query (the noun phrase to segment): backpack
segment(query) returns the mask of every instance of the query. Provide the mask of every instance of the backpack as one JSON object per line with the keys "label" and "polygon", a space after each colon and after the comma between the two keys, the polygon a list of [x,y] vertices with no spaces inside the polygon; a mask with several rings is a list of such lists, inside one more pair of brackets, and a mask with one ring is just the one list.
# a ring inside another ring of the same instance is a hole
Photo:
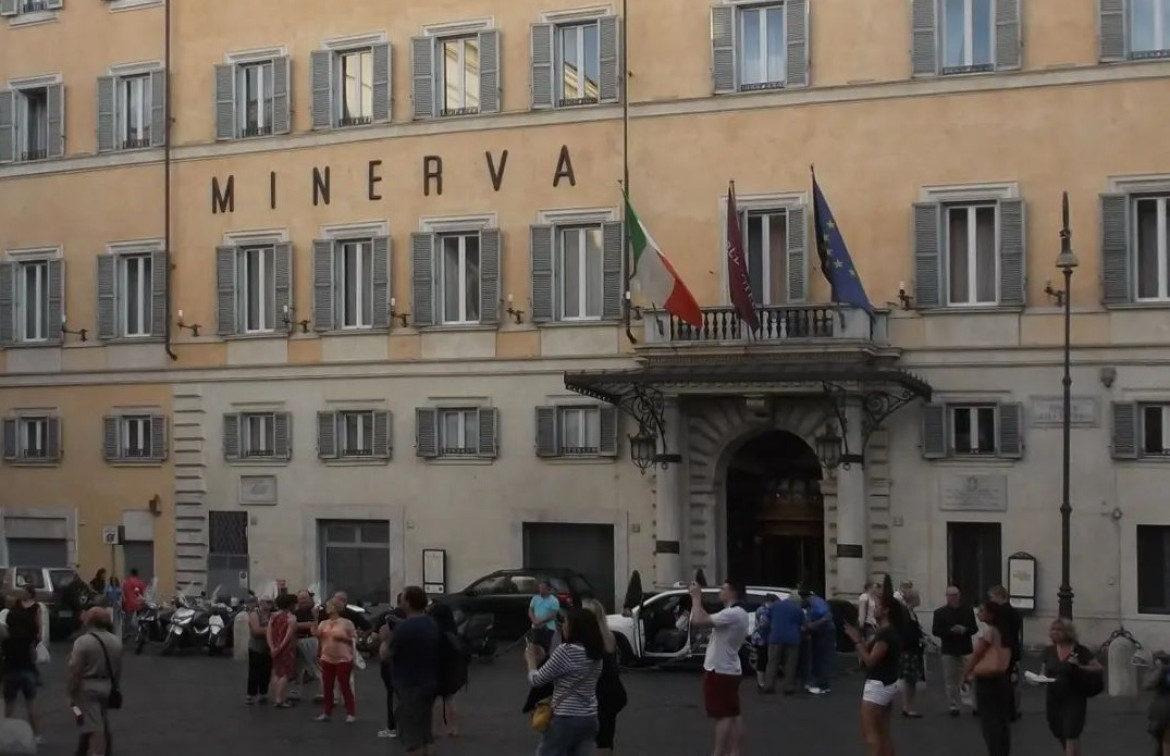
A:
{"label": "backpack", "polygon": [[442,634],[440,639],[439,660],[438,693],[440,697],[449,697],[467,686],[468,682],[471,655],[466,643],[455,633],[448,632]]}

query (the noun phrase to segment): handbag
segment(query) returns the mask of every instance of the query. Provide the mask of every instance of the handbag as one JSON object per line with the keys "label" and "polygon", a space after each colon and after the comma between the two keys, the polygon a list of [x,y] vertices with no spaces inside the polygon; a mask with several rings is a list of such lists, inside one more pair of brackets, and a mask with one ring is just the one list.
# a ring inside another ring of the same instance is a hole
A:
{"label": "handbag", "polygon": [[105,645],[96,633],[88,633],[93,636],[101,648],[105,661],[106,668],[110,684],[110,689],[107,701],[107,708],[113,710],[121,709],[123,705],[123,698],[117,677],[113,671],[112,665],[108,651]]}
{"label": "handbag", "polygon": [[[544,733],[550,725],[554,713],[552,705],[552,695],[538,701],[535,705],[530,716],[530,728],[539,733]],[[571,693],[584,681],[580,678],[576,683],[566,691],[566,695]]]}
{"label": "handbag", "polygon": [[992,644],[972,669],[972,675],[977,678],[989,678],[1001,676],[1006,673],[1011,665],[1011,650],[996,644]]}

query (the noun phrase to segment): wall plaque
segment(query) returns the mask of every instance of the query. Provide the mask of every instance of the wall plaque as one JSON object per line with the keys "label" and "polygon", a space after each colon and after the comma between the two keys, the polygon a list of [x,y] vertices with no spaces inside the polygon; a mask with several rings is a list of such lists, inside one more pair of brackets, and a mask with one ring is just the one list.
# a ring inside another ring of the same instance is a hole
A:
{"label": "wall plaque", "polygon": [[[1061,427],[1063,423],[1063,400],[1061,396],[1033,396],[1031,400],[1031,423],[1033,427]],[[1071,425],[1075,427],[1096,427],[1099,422],[1098,402],[1096,397],[1088,396],[1071,396]]]}
{"label": "wall plaque", "polygon": [[240,477],[239,500],[240,505],[277,505],[277,481],[275,476],[265,475],[249,476],[245,475]]}
{"label": "wall plaque", "polygon": [[1008,503],[1006,475],[996,474],[951,474],[943,477],[940,482],[940,509],[955,511],[1006,511]]}
{"label": "wall plaque", "polygon": [[846,558],[859,559],[863,558],[864,551],[862,544],[852,544],[838,543],[836,547],[836,553],[838,558]]}

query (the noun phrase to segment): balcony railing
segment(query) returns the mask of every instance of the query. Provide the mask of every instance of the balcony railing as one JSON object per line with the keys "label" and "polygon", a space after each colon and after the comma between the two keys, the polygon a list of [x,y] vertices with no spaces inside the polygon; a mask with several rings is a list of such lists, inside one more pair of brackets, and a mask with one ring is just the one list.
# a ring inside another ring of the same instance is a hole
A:
{"label": "balcony railing", "polygon": [[734,342],[771,344],[817,340],[846,340],[886,342],[885,313],[877,313],[872,317],[864,310],[828,305],[757,307],[756,312],[760,327],[758,331],[752,332],[732,307],[703,308],[701,325],[697,328],[664,311],[643,312],[644,345],[703,343],[710,344]]}

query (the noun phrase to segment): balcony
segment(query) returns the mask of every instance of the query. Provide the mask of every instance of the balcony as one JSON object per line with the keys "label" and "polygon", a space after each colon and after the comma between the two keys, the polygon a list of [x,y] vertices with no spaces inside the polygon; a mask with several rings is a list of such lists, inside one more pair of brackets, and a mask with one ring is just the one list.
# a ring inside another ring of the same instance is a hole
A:
{"label": "balcony", "polygon": [[642,311],[644,330],[641,346],[646,349],[667,347],[682,348],[745,346],[794,346],[807,347],[861,345],[888,346],[887,315],[880,311],[871,316],[863,310],[846,306],[824,305],[759,306],[756,310],[761,328],[753,334],[732,307],[702,308],[702,326],[696,328],[663,311]]}

